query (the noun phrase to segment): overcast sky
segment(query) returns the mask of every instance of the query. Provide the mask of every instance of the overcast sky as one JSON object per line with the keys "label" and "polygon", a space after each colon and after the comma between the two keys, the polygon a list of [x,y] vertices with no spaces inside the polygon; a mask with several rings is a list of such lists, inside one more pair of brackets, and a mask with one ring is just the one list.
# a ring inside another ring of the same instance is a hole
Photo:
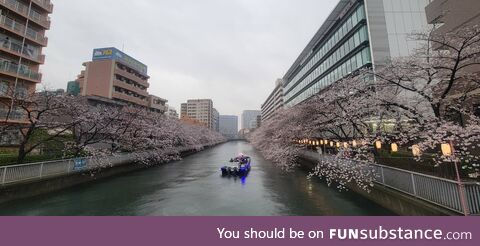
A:
{"label": "overcast sky", "polygon": [[92,49],[103,47],[116,47],[149,66],[150,85],[149,93],[169,100],[169,104],[178,110],[181,103],[188,99],[211,98],[221,114],[240,115],[244,109],[258,109],[273,89],[275,80],[283,76],[329,14],[338,0],[134,0],[52,0],[54,7],[51,30],[47,34],[50,43],[45,51],[46,63],[42,68],[44,75],[44,84],[50,89],[65,88],[68,81],[74,80],[81,70],[83,62],[91,60]]}

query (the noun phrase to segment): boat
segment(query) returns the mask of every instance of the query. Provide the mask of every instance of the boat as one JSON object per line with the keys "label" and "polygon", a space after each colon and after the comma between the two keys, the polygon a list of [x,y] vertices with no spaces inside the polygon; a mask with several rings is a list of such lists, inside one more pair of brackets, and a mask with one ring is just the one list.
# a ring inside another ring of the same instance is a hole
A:
{"label": "boat", "polygon": [[237,163],[237,165],[235,166],[222,166],[221,171],[223,176],[238,176],[242,177],[247,175],[251,169],[251,158],[247,156],[243,156],[239,157],[233,158],[229,161],[232,163]]}

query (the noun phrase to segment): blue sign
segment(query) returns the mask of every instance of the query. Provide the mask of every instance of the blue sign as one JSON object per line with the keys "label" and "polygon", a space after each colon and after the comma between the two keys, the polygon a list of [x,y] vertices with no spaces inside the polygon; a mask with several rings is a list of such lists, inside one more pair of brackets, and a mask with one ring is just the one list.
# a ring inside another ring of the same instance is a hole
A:
{"label": "blue sign", "polygon": [[93,61],[98,60],[115,60],[121,62],[130,67],[145,75],[147,75],[148,69],[148,67],[144,64],[126,54],[115,48],[111,47],[112,48],[102,48],[96,49],[93,51],[93,55],[92,59]]}
{"label": "blue sign", "polygon": [[82,171],[86,169],[87,165],[87,159],[81,158],[76,158],[78,159],[74,159],[74,164],[73,171]]}

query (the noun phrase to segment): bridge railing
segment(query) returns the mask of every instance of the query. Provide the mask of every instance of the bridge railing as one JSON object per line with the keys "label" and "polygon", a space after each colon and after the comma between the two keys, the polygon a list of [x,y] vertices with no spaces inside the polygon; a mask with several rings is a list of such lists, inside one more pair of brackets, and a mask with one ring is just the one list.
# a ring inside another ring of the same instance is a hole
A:
{"label": "bridge railing", "polygon": [[[56,176],[68,175],[72,173],[85,172],[102,168],[112,167],[135,161],[137,159],[142,155],[148,155],[148,153],[134,153],[132,154],[120,154],[112,156],[79,158],[33,163],[18,165],[12,165],[0,167],[0,185],[3,185],[31,181],[29,180],[34,180],[50,178]],[[183,147],[175,150],[180,153],[203,148],[205,146],[191,146],[187,147]]]}
{"label": "bridge railing", "polygon": [[[369,165],[374,169],[376,174],[375,183],[382,185],[417,198],[436,205],[462,214],[464,213],[462,205],[460,189],[464,189],[465,196],[468,207],[468,213],[472,215],[480,215],[480,183],[472,182],[464,182],[460,184],[456,181],[395,168],[376,164]],[[323,155],[310,151],[305,151],[301,154],[311,160],[315,160],[319,161],[324,158],[333,158],[328,156]]]}

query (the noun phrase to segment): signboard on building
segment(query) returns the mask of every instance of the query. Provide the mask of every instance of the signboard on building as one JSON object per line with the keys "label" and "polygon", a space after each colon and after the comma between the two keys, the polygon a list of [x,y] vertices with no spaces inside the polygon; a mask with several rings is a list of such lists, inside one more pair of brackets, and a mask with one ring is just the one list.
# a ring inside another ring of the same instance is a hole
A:
{"label": "signboard on building", "polygon": [[96,49],[93,51],[93,55],[92,59],[93,61],[98,60],[115,60],[125,64],[126,65],[132,68],[145,75],[147,75],[148,69],[148,67],[144,64],[126,54],[115,48],[110,47],[112,48],[102,48]]}
{"label": "signboard on building", "polygon": [[86,169],[87,167],[87,159],[81,158],[77,158],[73,160],[75,161],[74,162],[73,171],[82,171]]}

